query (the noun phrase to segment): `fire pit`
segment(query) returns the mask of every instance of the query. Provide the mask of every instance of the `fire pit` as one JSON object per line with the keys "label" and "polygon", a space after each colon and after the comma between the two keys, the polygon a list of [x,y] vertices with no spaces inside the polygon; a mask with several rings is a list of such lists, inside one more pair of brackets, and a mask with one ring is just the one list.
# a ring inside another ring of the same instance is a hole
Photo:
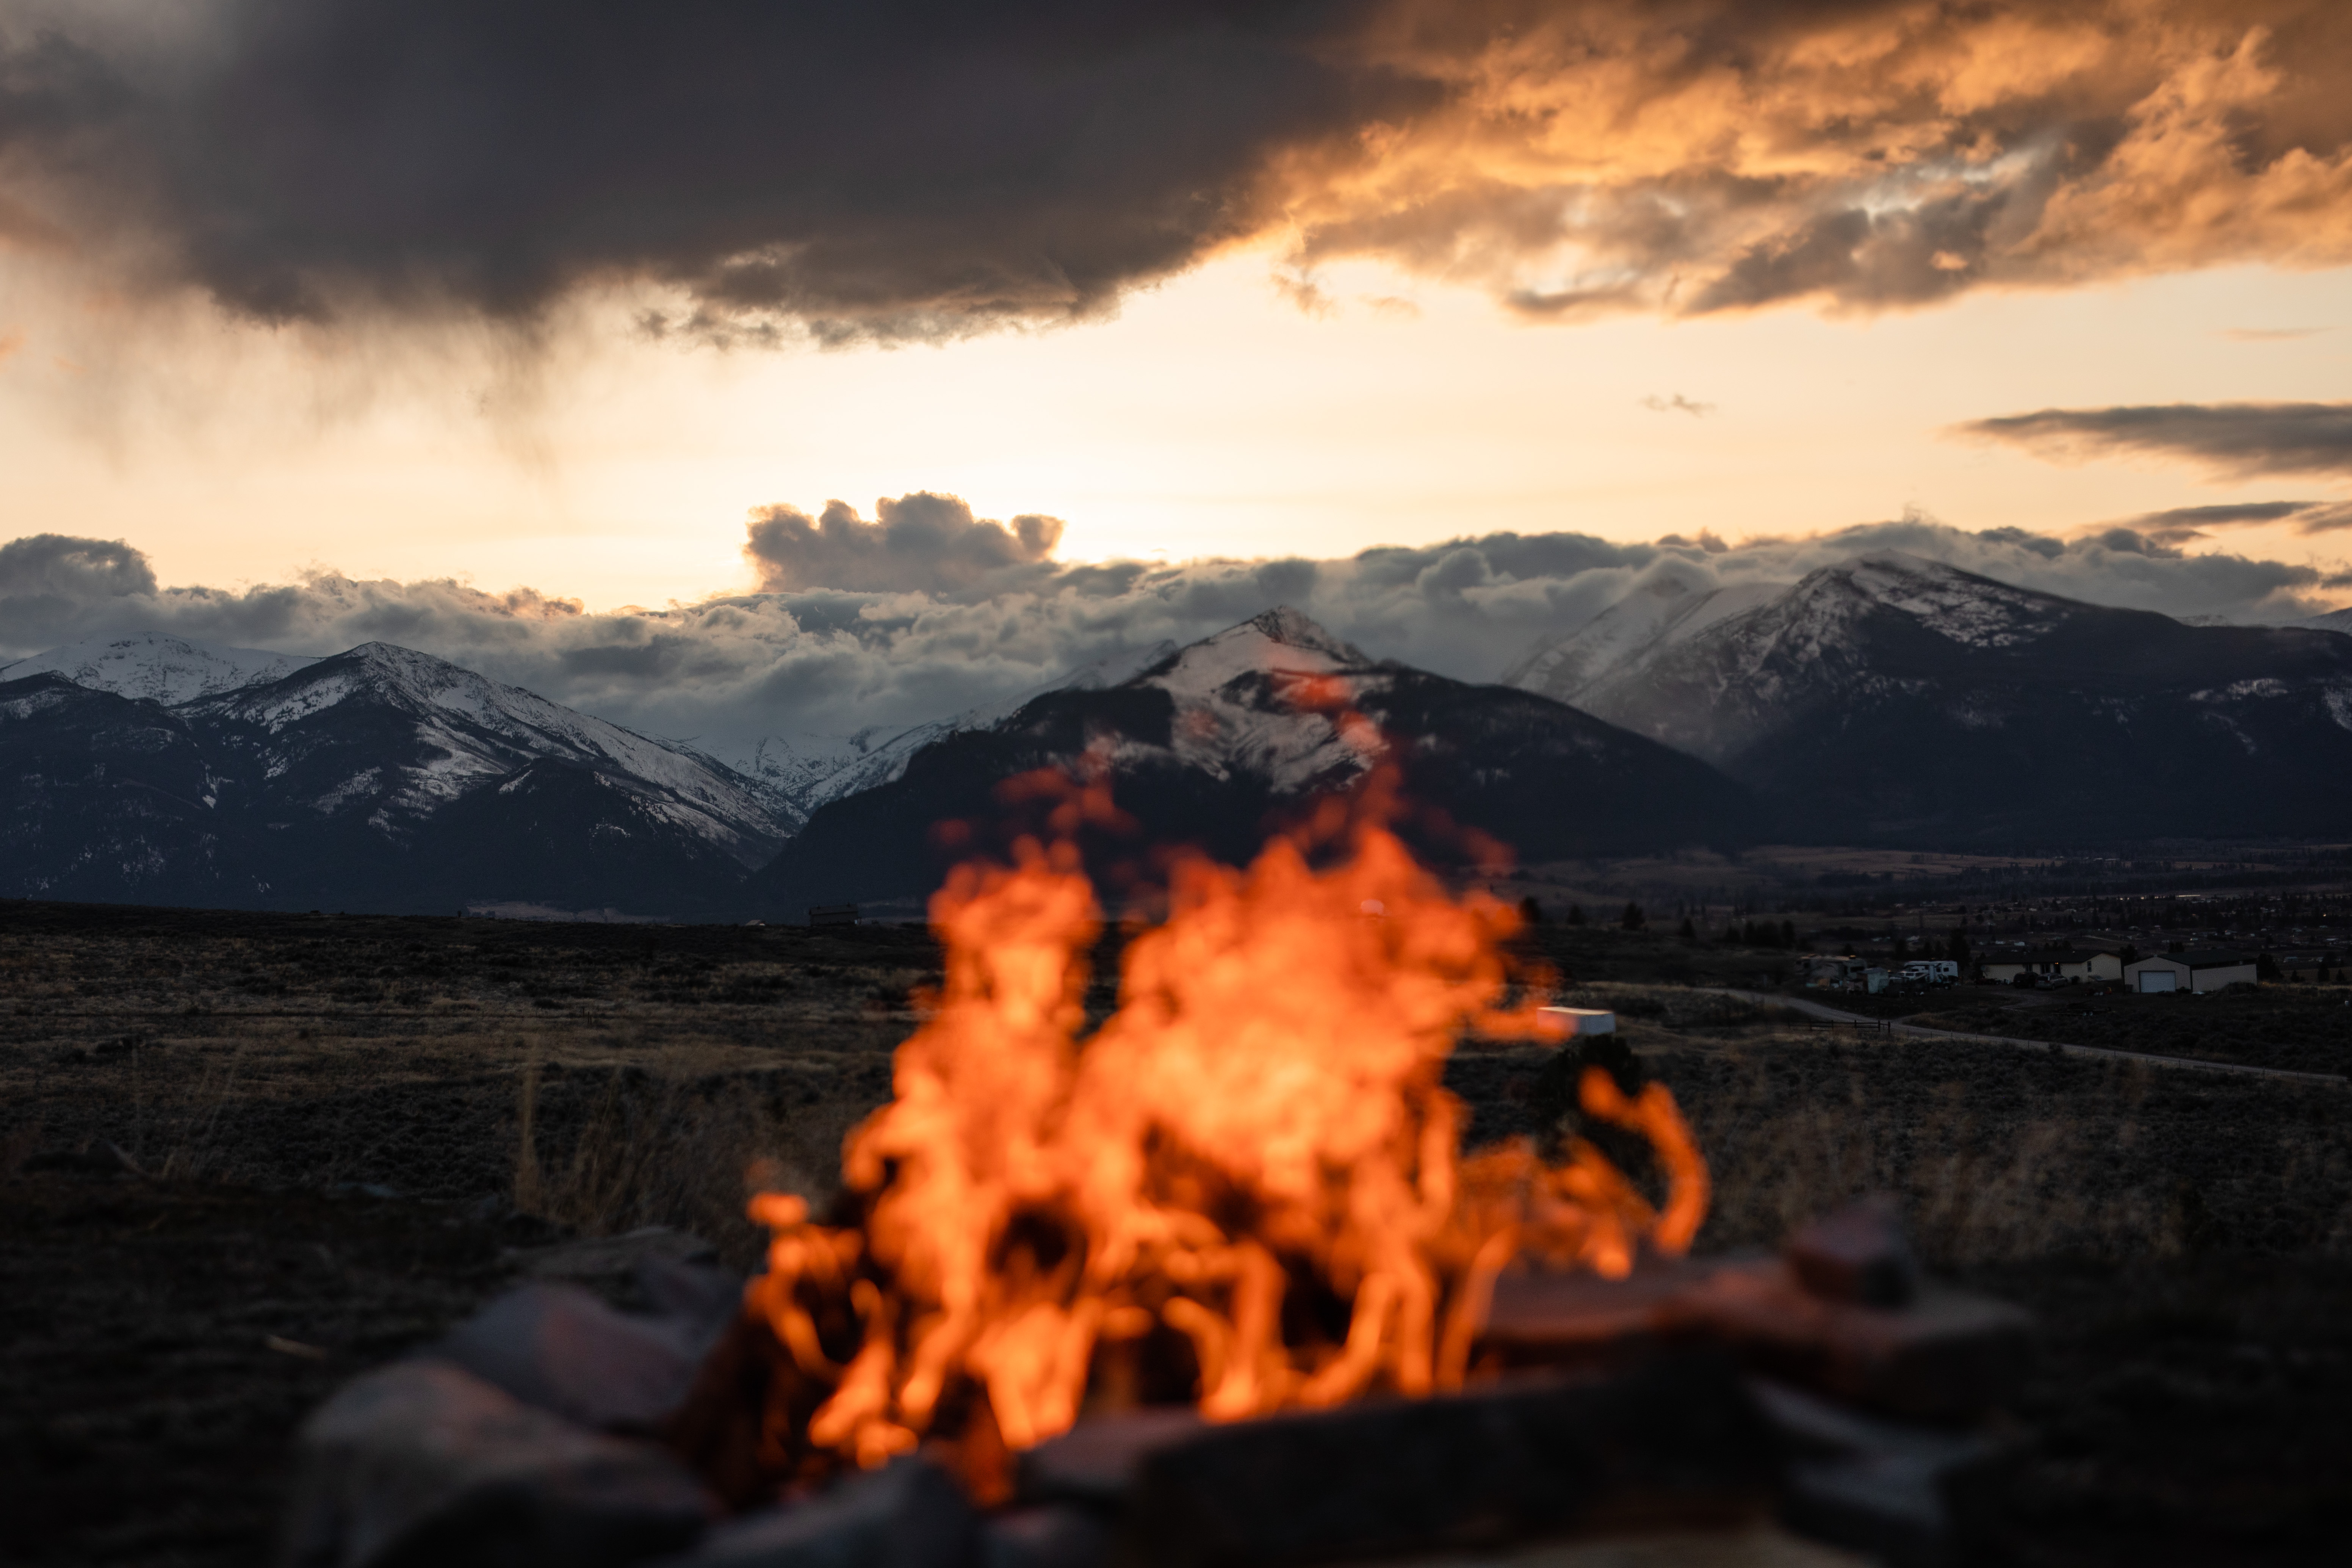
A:
{"label": "fire pit", "polygon": [[[1824,1218],[1777,1257],[1688,1259],[1708,1203],[1707,1173],[1669,1093],[1586,1067],[1577,1094],[1589,1130],[1552,1159],[1525,1141],[1461,1155],[1458,1110],[1438,1079],[1456,1036],[1554,1037],[1540,977],[1515,972],[1503,949],[1517,917],[1491,899],[1451,896],[1377,821],[1324,821],[1321,868],[1299,840],[1279,839],[1247,870],[1178,862],[1167,917],[1127,944],[1120,1010],[1082,1041],[1086,965],[1100,921],[1074,849],[1024,840],[1011,867],[965,867],[933,902],[946,982],[897,1058],[895,1099],[846,1140],[843,1199],[821,1224],[799,1196],[760,1194],[751,1212],[772,1235],[766,1269],[746,1284],[699,1263],[648,1258],[639,1278],[650,1311],[625,1314],[573,1288],[533,1285],[496,1303],[429,1353],[352,1384],[306,1426],[286,1560],[303,1568],[466,1563],[937,1565],[1278,1565],[1667,1528],[1738,1531],[1769,1521],[1905,1563],[1948,1559],[2000,1455],[1983,1425],[2018,1374],[2028,1326],[2018,1311],[1922,1281],[1891,1208],[1866,1205]],[[1111,809],[1098,791],[1053,784],[1062,832]]]}

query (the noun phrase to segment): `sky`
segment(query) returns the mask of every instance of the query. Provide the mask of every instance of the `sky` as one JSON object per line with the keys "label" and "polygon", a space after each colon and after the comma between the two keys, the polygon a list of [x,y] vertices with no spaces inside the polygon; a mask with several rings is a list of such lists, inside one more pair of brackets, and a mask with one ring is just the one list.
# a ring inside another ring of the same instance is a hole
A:
{"label": "sky", "polygon": [[2340,402],[2352,347],[2352,17],[2326,4],[2120,0],[2042,5],[1368,0],[1283,4],[759,5],[697,0],[655,8],[386,0],[0,1],[0,653],[138,626],[310,653],[382,635],[621,718],[738,735],[915,721],[1291,594],[1374,652],[1487,679],[1669,556],[1703,574],[1783,576],[1863,547],[1899,546],[2097,601],[2246,620],[2289,620],[2352,602],[2352,405]]}

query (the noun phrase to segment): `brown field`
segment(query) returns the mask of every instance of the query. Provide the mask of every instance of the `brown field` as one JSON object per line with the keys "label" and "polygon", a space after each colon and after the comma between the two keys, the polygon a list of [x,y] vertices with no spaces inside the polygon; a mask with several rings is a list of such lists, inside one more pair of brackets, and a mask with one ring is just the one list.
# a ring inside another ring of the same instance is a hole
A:
{"label": "brown field", "polygon": [[[0,904],[0,1563],[242,1563],[265,1558],[285,1443],[302,1412],[341,1379],[430,1337],[512,1277],[516,1247],[659,1223],[696,1229],[747,1265],[757,1239],[739,1215],[746,1173],[822,1194],[844,1130],[889,1092],[889,1050],[916,1021],[909,992],[935,971],[936,952],[919,931],[534,925],[512,921],[219,915]],[[2002,1560],[2034,1563],[2332,1562],[2352,1516],[2352,1089],[2108,1064],[1961,1041],[1833,1039],[1731,999],[1683,988],[1632,948],[1579,957],[1577,996],[1617,1008],[1643,1065],[1675,1088],[1712,1161],[1719,1193],[1702,1248],[1772,1243],[1792,1222],[1866,1189],[1900,1193],[1937,1267],[2035,1306],[2046,1327],[2043,1364],[2015,1416],[2030,1445],[2003,1536]],[[1541,1130],[1554,1101],[1546,1050],[1469,1044],[1448,1077],[1473,1111],[1472,1138]]]}

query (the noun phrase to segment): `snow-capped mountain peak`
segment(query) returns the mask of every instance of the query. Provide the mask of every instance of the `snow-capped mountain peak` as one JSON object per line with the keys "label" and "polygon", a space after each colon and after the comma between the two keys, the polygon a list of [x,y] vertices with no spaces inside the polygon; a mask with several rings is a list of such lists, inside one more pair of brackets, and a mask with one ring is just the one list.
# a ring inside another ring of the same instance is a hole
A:
{"label": "snow-capped mountain peak", "polygon": [[218,695],[252,684],[278,679],[316,661],[313,657],[203,644],[151,631],[68,645],[0,667],[0,679],[16,679],[41,673],[55,673],[85,687],[171,706]]}
{"label": "snow-capped mountain peak", "polygon": [[232,727],[265,757],[271,777],[302,773],[316,812],[331,815],[365,800],[370,824],[383,832],[398,832],[403,820],[432,812],[519,767],[549,759],[628,776],[652,790],[663,815],[749,866],[770,855],[782,836],[776,818],[742,779],[715,762],[415,650],[375,641],[319,661],[283,678],[191,704],[188,711]]}
{"label": "snow-capped mountain peak", "polygon": [[1182,702],[1209,700],[1240,678],[1295,674],[1323,674],[1370,668],[1373,661],[1297,611],[1282,605],[1185,647],[1138,678],[1141,683],[1160,687]]}
{"label": "snow-capped mountain peak", "polygon": [[1345,675],[1355,697],[1386,678],[1381,666],[1297,610],[1282,605],[1180,650],[1127,683],[1165,690],[1174,701],[1173,750],[1177,761],[1221,778],[1243,773],[1262,777],[1277,795],[1345,781],[1372,764],[1378,744],[1363,728],[1343,728],[1325,712],[1299,705],[1286,677]]}
{"label": "snow-capped mountain peak", "polygon": [[2065,618],[2071,602],[2004,584],[1908,553],[1890,551],[1871,553],[1811,573],[1791,591],[1790,598],[1801,603],[1846,595],[1903,614],[1922,627],[1953,642],[1981,648],[2014,647],[2039,638]]}

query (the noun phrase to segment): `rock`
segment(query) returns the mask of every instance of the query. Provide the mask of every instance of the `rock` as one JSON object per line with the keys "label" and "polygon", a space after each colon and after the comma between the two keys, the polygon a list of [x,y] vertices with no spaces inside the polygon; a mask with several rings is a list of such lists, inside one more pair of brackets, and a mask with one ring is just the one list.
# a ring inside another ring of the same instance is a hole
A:
{"label": "rock", "polygon": [[717,1250],[700,1237],[667,1226],[644,1226],[617,1236],[572,1239],[542,1246],[508,1248],[502,1256],[521,1273],[532,1279],[580,1281],[617,1280],[630,1277],[646,1258],[664,1258],[685,1263],[715,1264]]}
{"label": "rock", "polygon": [[1868,1419],[1784,1386],[1760,1382],[1753,1387],[1760,1408],[1783,1441],[1788,1457],[1781,1517],[1790,1527],[1820,1540],[1864,1552],[1893,1568],[1940,1568],[1963,1560],[2014,1453],[1984,1434],[1903,1426]]}
{"label": "rock", "polygon": [[578,1286],[532,1283],[501,1296],[452,1331],[427,1353],[467,1371],[525,1403],[591,1427],[651,1432],[682,1404],[719,1325],[689,1318],[649,1318],[623,1313]]}
{"label": "rock", "polygon": [[1753,1370],[1899,1415],[1935,1420],[1970,1420],[2012,1397],[2032,1358],[2033,1321],[2021,1308],[1923,1280],[1905,1307],[1891,1310],[1816,1294],[1801,1284],[1790,1262],[1772,1258],[1735,1258],[1710,1261],[1646,1262],[1626,1279],[1611,1281],[1586,1275],[1532,1273],[1498,1279],[1479,1353],[1507,1365],[1611,1363],[1660,1344],[1713,1344],[1729,1349]]}
{"label": "rock", "polygon": [[1942,1422],[1972,1420],[2009,1401],[2021,1385],[2033,1352],[2033,1320],[2022,1308],[1935,1283],[1922,1283],[1914,1300],[1898,1310],[1822,1299],[1801,1287],[1789,1268],[1777,1263],[1719,1270],[1698,1287],[1676,1298],[1667,1310],[1679,1333],[1733,1346],[1748,1364],[1761,1373],[1895,1415]]}
{"label": "rock", "polygon": [[663,1568],[971,1568],[981,1532],[978,1517],[953,1479],[935,1464],[920,1457],[904,1457],[877,1470],[856,1474],[810,1501],[744,1516],[713,1529],[695,1552],[665,1564]]}
{"label": "rock", "polygon": [[1192,1406],[1143,1408],[1085,1419],[1068,1431],[1043,1442],[1017,1457],[1016,1495],[1032,1502],[1071,1501],[1109,1508],[1122,1503],[1130,1493],[1142,1463],[1151,1453],[1195,1436],[1208,1425]]}
{"label": "rock", "polygon": [[699,1537],[718,1507],[688,1470],[655,1445],[591,1433],[527,1405],[455,1366],[419,1361],[388,1367],[350,1383],[310,1417],[298,1436],[293,1489],[281,1561],[289,1568],[479,1568],[523,1563],[562,1563],[567,1568],[616,1568],[688,1548]]}
{"label": "rock", "polygon": [[1908,1304],[1919,1291],[1919,1270],[1895,1201],[1881,1195],[1855,1203],[1813,1221],[1791,1236],[1784,1252],[1796,1277],[1807,1289],[1826,1299],[1883,1308],[1898,1308]]}
{"label": "rock", "polygon": [[976,1568],[1100,1568],[1109,1561],[1113,1535],[1104,1518],[1094,1510],[1076,1506],[1064,1505],[1014,1509],[989,1520],[982,1530]]}
{"label": "rock", "polygon": [[1239,1568],[1489,1543],[1627,1520],[1738,1521],[1766,1512],[1775,1461],[1770,1436],[1727,1359],[1701,1353],[1670,1356],[1615,1375],[1519,1374],[1460,1394],[1421,1399],[1381,1399],[1209,1426],[1143,1452],[1119,1521],[1119,1554],[1154,1568]]}
{"label": "rock", "polygon": [[634,1267],[633,1277],[637,1293],[655,1315],[696,1325],[699,1332],[713,1340],[742,1309],[744,1281],[740,1276],[713,1263],[652,1254],[640,1258]]}

